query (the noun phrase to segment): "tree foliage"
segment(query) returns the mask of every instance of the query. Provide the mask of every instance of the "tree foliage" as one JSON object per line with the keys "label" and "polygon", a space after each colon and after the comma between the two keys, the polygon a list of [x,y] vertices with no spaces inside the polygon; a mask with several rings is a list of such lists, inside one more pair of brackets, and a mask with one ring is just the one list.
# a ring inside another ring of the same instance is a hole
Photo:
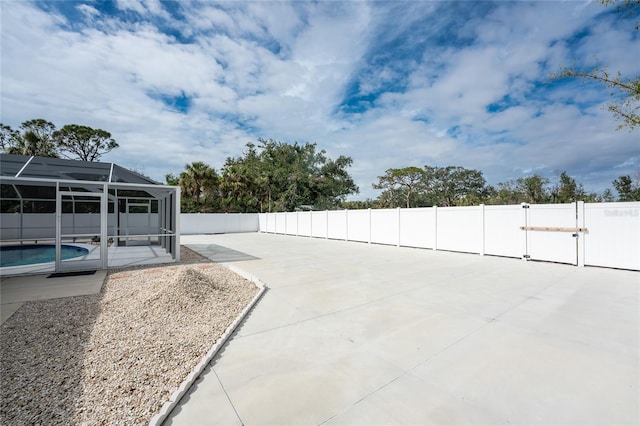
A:
{"label": "tree foliage", "polygon": [[640,201],[640,172],[636,174],[635,182],[629,175],[621,176],[617,179],[612,182],[614,187],[618,193],[618,201]]}
{"label": "tree foliage", "polygon": [[[268,211],[292,211],[298,209],[333,209],[339,207],[348,194],[357,193],[358,189],[347,170],[353,162],[350,157],[341,156],[334,160],[327,157],[325,151],[316,151],[316,144],[288,144],[270,139],[266,140],[260,138],[257,145],[252,143],[247,144],[245,152],[240,157],[228,157],[221,169],[221,174],[215,179],[204,180],[205,185],[200,187],[201,198],[197,199],[195,187],[190,187],[192,171],[185,170],[178,179],[183,191],[193,199],[193,205],[183,205],[183,211],[263,212]],[[176,183],[176,177],[167,174],[166,179],[168,183]]]}
{"label": "tree foliage", "polygon": [[[552,74],[552,78],[556,79],[567,78],[580,78],[586,80],[592,80],[600,83],[611,89],[611,96],[615,99],[606,107],[620,122],[617,130],[627,127],[629,131],[633,131],[636,126],[640,126],[640,75],[624,77],[620,72],[611,73],[606,66],[596,66],[591,68],[564,67],[559,73]],[[640,0],[599,0],[604,6],[615,5],[618,13],[624,18],[636,17],[640,11]],[[637,20],[634,28],[635,32],[640,28],[640,24]]]}
{"label": "tree foliage", "polygon": [[70,124],[53,133],[53,137],[58,148],[64,157],[86,161],[98,161],[102,155],[111,151],[119,146],[116,141],[112,138],[110,133],[101,129],[96,129],[86,126]]}
{"label": "tree foliage", "polygon": [[185,165],[185,171],[180,174],[179,179],[179,183],[186,199],[190,198],[198,211],[208,211],[203,207],[206,201],[210,203],[215,200],[218,195],[218,189],[219,177],[215,169],[203,162],[198,161]]}
{"label": "tree foliage", "polygon": [[480,203],[486,196],[488,190],[486,182],[481,171],[457,166],[435,167],[425,166],[427,180],[427,184],[431,197],[431,204],[446,207],[450,206],[471,205]]}
{"label": "tree foliage", "polygon": [[480,171],[472,169],[468,169],[458,166],[436,167],[426,165],[423,169],[413,166],[397,169],[388,169],[383,176],[378,176],[378,182],[373,184],[373,188],[383,190],[378,200],[381,207],[391,207],[443,206],[469,205],[480,202],[485,198],[488,190],[485,179]]}
{"label": "tree foliage", "polygon": [[20,127],[21,131],[15,131],[9,126],[0,123],[2,135],[2,149],[4,153],[48,157],[59,157],[59,153],[53,137],[55,127],[53,123],[43,119],[32,119],[22,123]]}
{"label": "tree foliage", "polygon": [[[599,197],[593,193],[586,193],[582,184],[577,182],[574,178],[568,175],[566,171],[562,171],[558,177],[557,183],[551,188],[551,198],[553,203],[569,203],[579,201],[591,202],[600,201]],[[603,193],[604,198],[609,196],[605,193]]]}
{"label": "tree foliage", "polygon": [[[382,208],[436,206],[442,207],[486,204],[497,205],[507,205],[525,203],[535,204],[556,203],[569,203],[578,201],[593,202],[611,202],[616,200],[611,190],[607,189],[600,194],[586,192],[582,184],[578,182],[565,171],[558,172],[556,180],[553,184],[551,179],[538,173],[499,183],[495,186],[488,186],[481,171],[457,166],[435,167],[426,165],[423,170],[413,166],[399,169],[388,169],[372,187],[383,190],[377,199],[364,202],[347,202],[342,205],[346,208]],[[619,195],[617,201],[640,201],[640,171],[634,180],[629,176],[622,176],[612,182]]]}
{"label": "tree foliage", "polygon": [[53,123],[44,119],[32,119],[22,123],[18,132],[9,126],[0,123],[0,147],[3,153],[47,157],[62,157],[87,161],[98,161],[102,155],[118,147],[118,145],[108,132],[101,129],[96,129],[86,126],[72,124],[66,125],[58,131]]}
{"label": "tree foliage", "polygon": [[416,193],[426,190],[426,175],[423,169],[414,166],[410,166],[400,169],[391,168],[386,170],[385,175],[378,177],[378,183],[373,185],[373,189],[380,189],[384,190],[383,194],[381,198],[385,204],[390,204],[393,206],[397,203],[395,198],[400,197],[405,198],[406,208],[410,208],[412,203],[412,194],[415,198]]}

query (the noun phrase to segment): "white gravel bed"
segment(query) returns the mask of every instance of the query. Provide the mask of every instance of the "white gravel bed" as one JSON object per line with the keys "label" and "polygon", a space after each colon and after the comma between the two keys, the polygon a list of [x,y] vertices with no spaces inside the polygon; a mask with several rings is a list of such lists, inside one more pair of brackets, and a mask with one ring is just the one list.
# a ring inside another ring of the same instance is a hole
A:
{"label": "white gravel bed", "polygon": [[119,271],[108,276],[100,294],[26,303],[0,327],[0,424],[147,424],[226,329],[250,302],[258,291],[254,284],[223,267],[212,263],[199,263]]}

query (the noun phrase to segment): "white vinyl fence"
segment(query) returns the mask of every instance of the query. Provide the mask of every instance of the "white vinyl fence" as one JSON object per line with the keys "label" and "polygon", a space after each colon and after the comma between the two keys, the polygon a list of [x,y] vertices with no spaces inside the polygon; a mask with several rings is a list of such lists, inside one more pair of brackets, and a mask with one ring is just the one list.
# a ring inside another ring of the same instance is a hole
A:
{"label": "white vinyl fence", "polygon": [[[610,203],[579,203],[561,204],[418,208],[406,209],[353,210],[247,214],[180,214],[181,234],[202,234],[252,232],[262,232],[330,239],[491,255],[574,264],[640,270],[640,202]],[[40,238],[55,238],[55,214],[26,214],[22,215],[5,213],[1,215],[1,240]],[[128,218],[120,218],[120,229],[126,229],[127,235],[159,233],[157,214],[129,214]],[[99,215],[92,214],[63,215],[63,234],[92,233],[99,234]],[[109,228],[116,228],[116,216],[109,213]]]}
{"label": "white vinyl fence", "polygon": [[184,235],[207,234],[250,232],[256,232],[259,230],[258,221],[258,214],[245,214],[239,213],[235,214],[219,213],[182,213],[180,216],[180,233]]}
{"label": "white vinyl fence", "polygon": [[569,204],[487,206],[380,209],[274,213],[262,213],[258,215],[258,225],[261,232],[441,250],[511,257],[571,264],[581,266],[585,265],[640,270],[640,202],[622,203],[588,203],[578,202]]}

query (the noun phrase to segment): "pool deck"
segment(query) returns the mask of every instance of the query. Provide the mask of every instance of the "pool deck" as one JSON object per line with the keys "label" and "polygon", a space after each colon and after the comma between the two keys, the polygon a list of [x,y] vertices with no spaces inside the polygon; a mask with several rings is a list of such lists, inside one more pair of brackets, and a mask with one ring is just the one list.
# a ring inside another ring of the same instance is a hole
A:
{"label": "pool deck", "polygon": [[[108,268],[115,268],[132,266],[143,263],[148,264],[172,263],[172,257],[162,247],[158,246],[140,245],[142,246],[112,246],[108,248]],[[76,243],[72,244],[90,250],[86,255],[75,258],[64,260],[63,263],[68,269],[98,269],[100,266],[100,251],[99,246],[90,244]],[[0,276],[9,276],[27,274],[40,274],[53,273],[55,269],[54,261],[45,263],[6,267],[0,268]]]}
{"label": "pool deck", "polygon": [[47,278],[48,275],[32,275],[5,277],[0,277],[0,323],[3,323],[26,302],[66,297],[89,295],[99,293],[107,273],[107,270],[99,270],[93,274],[67,277]]}
{"label": "pool deck", "polygon": [[[56,270],[53,262],[38,264],[0,268],[0,324],[5,321],[27,301],[43,300],[55,298],[97,294],[100,290],[106,276],[107,270],[97,270],[95,274],[69,277],[46,278]],[[172,262],[171,256],[158,246],[140,246],[118,247],[109,247],[108,257],[110,268],[133,266],[142,263],[151,264],[163,264]],[[89,253],[81,259],[80,263],[76,260],[64,261],[77,269],[97,269],[96,259],[99,259],[98,246],[83,244],[75,244],[90,249]]]}
{"label": "pool deck", "polygon": [[232,264],[266,283],[270,288],[164,424],[168,425],[436,424],[637,425],[640,421],[640,276],[639,272],[571,266],[465,254],[256,233],[182,237],[182,243],[216,261]]}

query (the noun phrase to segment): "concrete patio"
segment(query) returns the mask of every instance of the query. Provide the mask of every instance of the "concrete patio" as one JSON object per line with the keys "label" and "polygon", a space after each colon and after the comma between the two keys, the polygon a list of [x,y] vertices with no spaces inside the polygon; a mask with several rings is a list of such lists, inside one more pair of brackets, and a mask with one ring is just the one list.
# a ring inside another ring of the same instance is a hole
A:
{"label": "concrete patio", "polygon": [[521,261],[513,259],[253,233],[182,237],[182,243],[216,261],[230,263],[264,281],[270,289],[165,423],[169,425],[396,424],[598,424],[639,424],[640,396],[639,338],[640,334],[639,272]]}

